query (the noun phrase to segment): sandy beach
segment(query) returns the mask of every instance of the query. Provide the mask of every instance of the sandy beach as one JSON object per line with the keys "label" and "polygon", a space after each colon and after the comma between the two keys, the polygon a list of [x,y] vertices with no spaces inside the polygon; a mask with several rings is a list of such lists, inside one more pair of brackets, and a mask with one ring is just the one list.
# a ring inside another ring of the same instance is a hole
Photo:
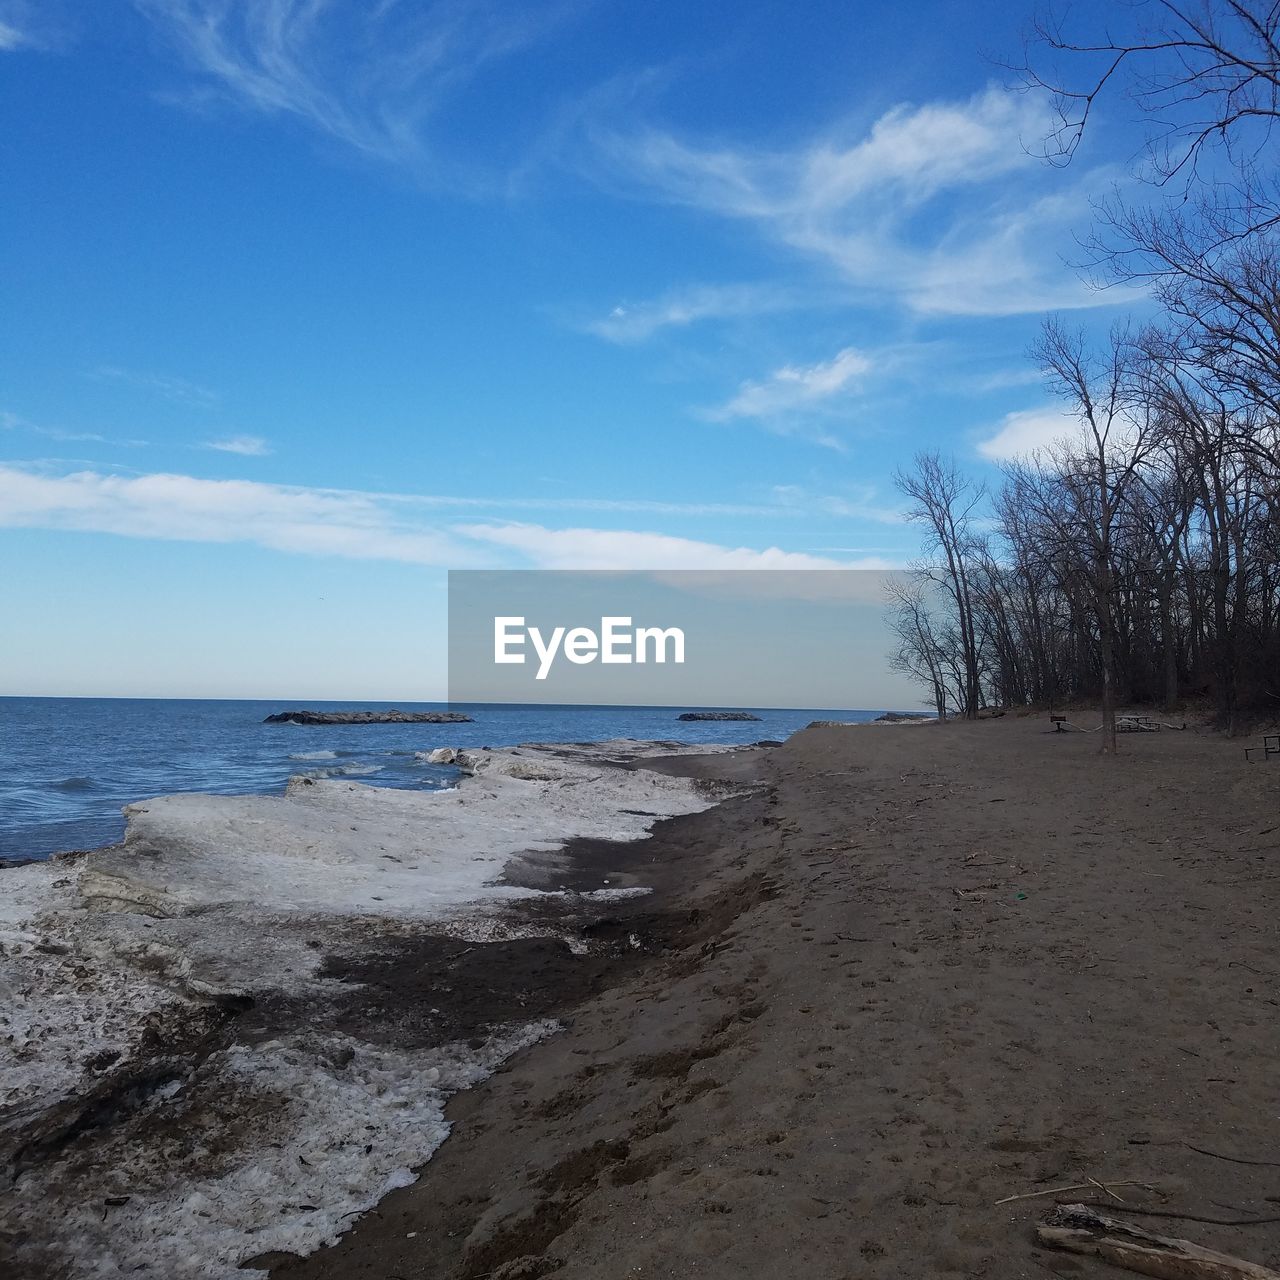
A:
{"label": "sandy beach", "polygon": [[[682,1276],[929,1277],[1108,1273],[1105,1264],[1036,1248],[1031,1227],[1059,1200],[1107,1201],[1218,1220],[1280,1217],[1276,912],[1277,773],[1246,764],[1239,744],[1196,732],[1135,735],[1114,761],[1098,757],[1095,737],[1051,734],[1043,717],[973,724],[809,730],[775,751],[672,766],[754,774],[764,790],[661,825],[645,849],[664,887],[631,921],[645,953],[600,976],[601,990],[555,1009],[570,1025],[449,1105],[454,1133],[414,1186],[389,1196],[336,1246],[302,1261],[275,1259],[274,1277],[459,1278]],[[1243,1226],[1136,1215],[1134,1221],[1274,1266],[1280,1259],[1280,1222]]]}
{"label": "sandy beach", "polygon": [[[224,991],[123,1097],[118,1075],[95,1112],[80,1092],[26,1121],[0,1244],[23,1279],[124,1274],[141,1261],[156,1275],[231,1275],[225,1257],[276,1277],[471,1280],[550,1276],[1024,1276],[1102,1266],[1036,1248],[1031,1228],[1057,1201],[1106,1201],[1218,1221],[1138,1220],[1272,1266],[1280,1259],[1280,1223],[1222,1224],[1280,1215],[1272,1161],[1280,1160],[1275,883],[1277,773],[1218,736],[1190,731],[1133,735],[1118,759],[1099,758],[1092,736],[1053,733],[1040,715],[984,722],[810,728],[779,747],[701,755],[580,747],[514,761],[515,783],[529,789],[611,778],[643,826],[615,837],[602,802],[578,839],[489,865],[463,897],[505,863],[500,896],[447,925],[419,919],[373,930],[367,904],[338,931],[317,933],[316,901],[301,903],[313,969],[234,1000]],[[90,901],[138,860],[127,844],[78,876]],[[291,957],[294,929],[276,907],[273,962]],[[191,930],[211,907],[204,903],[155,927]],[[142,1006],[158,1038],[172,1008]],[[186,878],[210,895],[227,889],[217,876]],[[331,1134],[297,1136],[299,1114]],[[120,926],[119,902],[90,916]],[[192,1179],[176,1193],[164,1170]]]}

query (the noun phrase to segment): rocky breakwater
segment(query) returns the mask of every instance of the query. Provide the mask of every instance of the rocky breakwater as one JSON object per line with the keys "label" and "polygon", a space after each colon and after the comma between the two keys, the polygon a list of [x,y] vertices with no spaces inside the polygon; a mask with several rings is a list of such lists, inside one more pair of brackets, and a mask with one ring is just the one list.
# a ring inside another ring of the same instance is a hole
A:
{"label": "rocky breakwater", "polygon": [[413,723],[442,724],[473,722],[473,718],[462,713],[433,711],[425,712],[406,712],[395,709],[384,710],[334,711],[291,710],[272,714],[265,717],[263,723],[319,726],[326,725],[402,724]]}
{"label": "rocky breakwater", "polygon": [[714,721],[759,722],[762,718],[746,711],[706,711],[702,712],[688,712],[680,714],[676,719],[686,722]]}
{"label": "rocky breakwater", "polygon": [[528,886],[563,882],[553,869],[571,838],[641,840],[658,818],[708,809],[720,796],[704,786],[643,768],[644,744],[608,744],[600,752],[586,747],[454,752],[462,777],[453,791],[419,792],[373,788],[349,781],[293,778],[283,796],[173,795],[129,805],[126,838],[116,847],[0,871],[0,1174],[0,1274],[78,1277],[148,1273],[174,1280],[226,1280],[261,1273],[242,1265],[271,1252],[305,1254],[334,1238],[392,1188],[406,1184],[447,1135],[444,1100],[487,1076],[503,1059],[556,1029],[539,1018],[436,1035],[425,995],[398,1020],[371,1012],[361,986],[336,976],[415,940],[484,943],[547,938],[570,962],[590,945],[586,925],[644,887],[571,893]]}

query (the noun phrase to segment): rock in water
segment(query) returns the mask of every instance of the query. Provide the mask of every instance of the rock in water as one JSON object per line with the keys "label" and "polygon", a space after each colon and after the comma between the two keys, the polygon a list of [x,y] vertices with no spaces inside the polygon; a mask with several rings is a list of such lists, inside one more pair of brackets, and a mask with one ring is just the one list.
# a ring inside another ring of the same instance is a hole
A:
{"label": "rock in water", "polygon": [[760,721],[761,718],[751,713],[742,711],[710,711],[706,712],[687,712],[677,716],[680,721]]}
{"label": "rock in water", "polygon": [[458,712],[405,712],[392,709],[384,711],[363,711],[323,712],[304,710],[292,710],[268,715],[263,723],[286,723],[304,725],[346,725],[388,723],[472,723],[472,717]]}

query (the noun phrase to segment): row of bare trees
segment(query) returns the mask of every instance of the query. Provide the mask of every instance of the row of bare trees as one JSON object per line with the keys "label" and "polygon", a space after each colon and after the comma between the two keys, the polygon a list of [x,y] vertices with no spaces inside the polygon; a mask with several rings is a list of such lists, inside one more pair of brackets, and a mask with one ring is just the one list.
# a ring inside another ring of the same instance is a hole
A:
{"label": "row of bare trees", "polygon": [[1045,145],[1048,158],[1067,164],[1080,147],[1097,104],[1107,94],[1124,94],[1149,120],[1145,163],[1138,169],[1152,198],[1130,204],[1113,197],[1096,207],[1090,268],[1104,282],[1143,282],[1163,314],[1140,331],[1116,330],[1099,344],[1053,320],[1047,323],[1032,354],[1076,428],[1055,445],[1005,467],[997,490],[990,494],[937,454],[923,454],[897,480],[926,536],[924,564],[895,587],[896,666],[920,680],[941,711],[973,717],[982,705],[1045,704],[1095,696],[1103,703],[1103,749],[1114,750],[1118,701],[1170,707],[1185,695],[1212,695],[1221,727],[1235,732],[1246,714],[1280,714],[1280,128],[1280,7],[1263,0],[1136,0],[1120,34],[1076,35],[1050,16],[1038,23],[1021,70],[1025,87],[1052,92],[1060,124]]}
{"label": "row of bare trees", "polygon": [[1119,701],[1171,708],[1187,695],[1212,695],[1221,726],[1234,732],[1244,715],[1280,713],[1280,437],[1273,418],[1208,397],[1150,336],[1114,335],[1105,356],[1090,354],[1083,338],[1050,324],[1041,342],[1041,358],[1082,424],[1076,437],[1004,466],[1000,486],[991,494],[936,453],[923,454],[898,478],[913,518],[926,528],[926,556],[918,571],[894,582],[894,622],[900,644],[894,665],[918,678],[940,710],[973,717],[983,705],[1047,705],[1092,697],[1101,700],[1107,746]]}

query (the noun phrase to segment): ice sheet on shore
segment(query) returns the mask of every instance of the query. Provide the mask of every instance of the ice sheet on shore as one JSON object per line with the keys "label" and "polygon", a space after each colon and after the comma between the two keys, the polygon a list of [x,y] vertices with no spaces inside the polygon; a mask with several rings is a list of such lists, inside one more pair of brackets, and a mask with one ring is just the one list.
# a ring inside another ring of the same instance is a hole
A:
{"label": "ice sheet on shore", "polygon": [[400,791],[329,779],[293,778],[284,796],[173,795],[125,807],[128,827],[124,842],[89,859],[79,887],[90,906],[170,917],[232,905],[291,912],[436,917],[477,901],[526,896],[530,891],[492,884],[507,862],[522,853],[557,849],[572,836],[629,841],[645,836],[656,818],[697,811],[714,801],[687,780],[641,770],[610,768],[611,759],[585,752],[571,760],[542,747],[509,751],[459,753],[463,768],[474,772],[465,787],[435,792]]}
{"label": "ice sheet on shore", "polygon": [[[71,1266],[74,1276],[122,1277],[143,1271],[173,1280],[228,1280],[265,1273],[240,1267],[244,1261],[272,1250],[303,1255],[337,1239],[358,1214],[372,1208],[393,1188],[409,1185],[450,1132],[442,1110],[449,1096],[487,1078],[505,1059],[558,1029],[553,1022],[540,1021],[491,1037],[477,1049],[458,1043],[419,1052],[367,1044],[349,1037],[306,1034],[251,1047],[238,1044],[213,1054],[191,1073],[155,1091],[134,1119],[130,1133],[102,1140],[91,1161],[57,1160],[28,1175],[14,1226],[37,1230],[52,1204],[59,1204],[57,1244],[34,1250],[34,1261]],[[137,1131],[147,1131],[150,1141],[138,1143]]]}
{"label": "ice sheet on shore", "polygon": [[[236,1274],[236,1264],[270,1248],[309,1253],[428,1158],[445,1134],[440,1111],[445,1095],[486,1075],[507,1055],[549,1031],[547,1024],[507,1028],[478,1050],[376,1047],[298,1028],[275,1045],[238,1046],[224,1034],[229,1000],[322,993],[337,984],[318,975],[324,949],[355,953],[425,924],[481,940],[500,936],[503,906],[540,890],[496,881],[525,855],[553,855],[569,838],[642,839],[658,818],[709,808],[718,798],[695,784],[636,767],[647,754],[669,754],[673,745],[615,744],[458,753],[466,778],[451,792],[396,792],[338,780],[293,779],[283,797],[170,796],[130,806],[123,843],[87,856],[6,870],[0,902],[0,1152],[16,1176],[0,1226],[38,1238],[54,1211],[62,1220],[56,1254],[68,1277],[123,1275],[145,1260],[176,1280]],[[174,1142],[173,1117],[194,1107],[214,1116],[204,1142]],[[114,1113],[90,1147],[63,1144],[91,1106]],[[101,1221],[104,1202],[130,1196]],[[318,1141],[331,1143],[321,1158],[307,1159]],[[230,1120],[246,1117],[238,1138]]]}

